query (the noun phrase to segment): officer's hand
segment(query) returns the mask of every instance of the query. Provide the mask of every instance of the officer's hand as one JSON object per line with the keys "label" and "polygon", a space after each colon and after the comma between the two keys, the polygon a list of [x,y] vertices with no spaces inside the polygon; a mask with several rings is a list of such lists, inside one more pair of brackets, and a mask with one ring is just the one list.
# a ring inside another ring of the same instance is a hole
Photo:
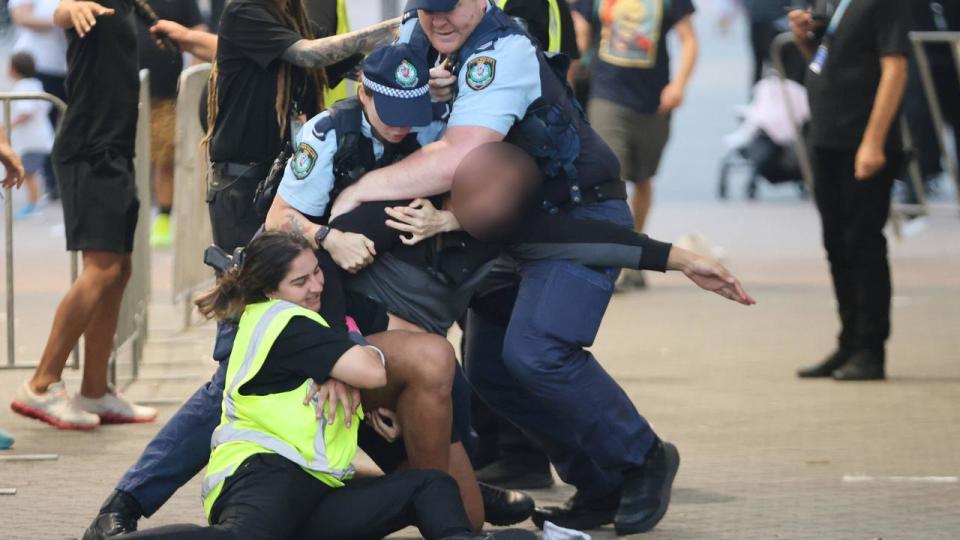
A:
{"label": "officer's hand", "polygon": [[789,26],[796,40],[805,41],[810,40],[810,35],[814,28],[814,23],[810,10],[796,9],[790,11],[788,14]]}
{"label": "officer's hand", "polygon": [[855,157],[855,178],[861,181],[869,179],[882,169],[886,163],[886,159],[881,145],[864,140],[860,144]]}
{"label": "officer's hand", "polygon": [[743,289],[738,279],[734,276],[717,260],[699,255],[677,246],[672,246],[668,257],[667,268],[681,271],[692,281],[704,290],[710,291],[729,299],[745,305],[752,305],[757,302]]}
{"label": "officer's hand", "polygon": [[303,404],[308,405],[313,402],[316,408],[316,415],[318,419],[327,416],[327,421],[330,425],[335,421],[338,405],[342,405],[347,414],[344,420],[345,427],[351,427],[353,417],[357,407],[360,403],[360,395],[359,390],[338,380],[331,378],[321,384],[313,383],[308,391]]}
{"label": "officer's hand", "polygon": [[161,19],[154,25],[150,27],[149,31],[157,46],[164,50],[165,46],[161,38],[166,37],[175,44],[179,45],[186,37],[190,29],[176,22],[168,20]]}
{"label": "officer's hand", "polygon": [[2,163],[6,172],[1,186],[6,189],[11,189],[14,187],[19,187],[22,183],[25,177],[25,171],[20,158],[7,143],[0,142],[0,163]]}
{"label": "officer's hand", "polygon": [[430,92],[432,100],[438,102],[444,102],[452,100],[454,96],[454,91],[457,79],[451,72],[441,65],[430,69],[430,81],[429,79]]}
{"label": "officer's hand", "polygon": [[375,432],[391,443],[397,440],[402,435],[402,429],[397,416],[394,412],[384,408],[380,408],[367,414],[366,420]]}
{"label": "officer's hand", "polygon": [[413,245],[424,239],[440,233],[460,229],[459,224],[452,212],[439,210],[427,199],[417,198],[407,206],[389,207],[385,208],[385,212],[394,219],[385,220],[386,225],[397,230],[408,233],[409,235],[400,235],[400,241],[407,245]]}
{"label": "officer's hand", "polygon": [[69,14],[72,25],[80,38],[82,38],[95,26],[97,17],[114,15],[115,11],[113,9],[107,8],[95,2],[86,1],[72,2],[69,8]]}
{"label": "officer's hand", "polygon": [[338,266],[351,273],[355,273],[372,263],[376,254],[374,242],[362,234],[338,231],[332,228],[320,246],[329,253]]}
{"label": "officer's hand", "polygon": [[680,106],[684,98],[684,89],[678,84],[674,82],[671,82],[664,87],[661,93],[660,100],[660,104],[658,110],[659,113],[664,114],[670,112]]}

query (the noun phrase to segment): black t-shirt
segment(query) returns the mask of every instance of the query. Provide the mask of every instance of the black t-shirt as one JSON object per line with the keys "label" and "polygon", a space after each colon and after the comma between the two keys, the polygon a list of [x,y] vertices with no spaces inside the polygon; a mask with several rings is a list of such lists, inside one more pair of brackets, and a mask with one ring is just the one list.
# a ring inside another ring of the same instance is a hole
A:
{"label": "black t-shirt", "polygon": [[[138,47],[140,64],[141,68],[149,69],[150,75],[151,96],[155,98],[168,99],[176,96],[178,79],[183,67],[182,55],[178,52],[173,52],[160,49],[150,35],[147,27],[143,24],[138,24]],[[157,14],[160,19],[171,20],[188,27],[193,27],[203,23],[196,0],[148,0],[149,4]]]}
{"label": "black t-shirt", "polygon": [[98,17],[96,25],[81,39],[72,28],[65,31],[68,40],[67,57],[68,70],[65,82],[66,93],[70,106],[64,116],[63,123],[55,141],[53,153],[57,161],[63,162],[97,155],[107,151],[131,158],[134,154],[139,91],[136,30],[130,4],[121,0],[104,0],[99,4],[115,10],[115,15]]}
{"label": "black t-shirt", "polygon": [[242,395],[265,395],[289,391],[298,387],[308,378],[320,383],[328,379],[331,371],[341,356],[356,344],[347,338],[345,332],[325,327],[307,317],[295,316],[288,323],[274,342],[260,371],[250,380],[239,389]]}
{"label": "black t-shirt", "polygon": [[[217,54],[218,72],[218,108],[210,152],[211,161],[227,161],[245,163],[269,163],[277,156],[289,134],[280,132],[275,106],[278,74],[284,52],[302,37],[284,23],[268,0],[235,0],[227,4],[221,19]],[[304,70],[294,66],[292,70],[292,95],[300,97],[303,112],[309,117],[316,113],[312,109],[315,101],[308,92],[303,91],[307,81]]]}
{"label": "black t-shirt", "polygon": [[[549,43],[549,0],[509,0],[502,10],[507,14],[524,20],[531,35],[541,44],[541,48],[547,50]],[[560,14],[560,29],[561,33],[560,52],[567,55],[572,59],[578,59],[580,56],[570,10],[566,0],[557,0]]]}
{"label": "black t-shirt", "polygon": [[[832,37],[825,37],[828,55],[819,75],[807,68],[806,83],[811,112],[811,141],[816,146],[835,148],[855,148],[859,146],[872,110],[881,75],[880,56],[907,55],[910,46],[908,37],[911,21],[910,2],[885,0],[852,0],[839,22]],[[898,122],[895,118],[888,134],[887,145],[896,147],[901,143]]]}

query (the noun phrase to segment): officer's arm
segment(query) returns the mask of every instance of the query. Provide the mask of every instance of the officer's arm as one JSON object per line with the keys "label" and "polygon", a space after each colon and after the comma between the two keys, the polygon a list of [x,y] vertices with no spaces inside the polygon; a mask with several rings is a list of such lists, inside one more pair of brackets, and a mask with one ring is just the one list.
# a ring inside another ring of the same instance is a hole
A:
{"label": "officer's arm", "polygon": [[314,242],[314,238],[319,226],[308,219],[300,212],[277,194],[274,199],[265,220],[264,226],[267,231],[281,230],[299,234],[308,240],[314,249],[318,249]]}
{"label": "officer's arm", "polygon": [[369,172],[360,181],[341,193],[334,204],[332,216],[339,215],[366,201],[403,199],[433,196],[450,190],[455,171],[464,157],[475,148],[485,143],[503,140],[504,134],[488,128],[476,126],[449,127],[441,140],[427,145],[404,159],[390,166]]}
{"label": "officer's arm", "polygon": [[380,46],[389,44],[396,39],[400,21],[398,17],[352,32],[313,40],[301,39],[289,47],[282,55],[283,60],[296,65],[309,68],[327,66],[338,62],[358,53],[367,53]]}

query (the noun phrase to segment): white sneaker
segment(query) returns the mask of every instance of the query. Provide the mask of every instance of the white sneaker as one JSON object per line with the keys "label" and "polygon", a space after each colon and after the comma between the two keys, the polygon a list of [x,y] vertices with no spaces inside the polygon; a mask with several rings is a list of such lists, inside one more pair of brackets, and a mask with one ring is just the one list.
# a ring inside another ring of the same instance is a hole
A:
{"label": "white sneaker", "polygon": [[37,419],[64,430],[94,430],[100,423],[100,418],[95,414],[91,414],[76,407],[69,397],[64,383],[60,381],[50,385],[44,393],[40,394],[33,392],[28,383],[24,383],[18,390],[15,398],[11,403],[11,409],[15,412],[24,416]]}
{"label": "white sneaker", "polygon": [[95,399],[82,396],[78,394],[74,397],[74,404],[78,408],[98,416],[102,424],[146,423],[154,421],[158,414],[156,409],[138,405],[126,399],[112,387],[108,387],[108,391],[103,397]]}

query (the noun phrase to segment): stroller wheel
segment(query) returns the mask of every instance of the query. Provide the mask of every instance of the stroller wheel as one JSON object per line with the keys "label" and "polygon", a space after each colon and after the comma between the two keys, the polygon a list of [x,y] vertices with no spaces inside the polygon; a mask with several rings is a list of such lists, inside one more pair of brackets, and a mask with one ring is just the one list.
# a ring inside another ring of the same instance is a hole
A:
{"label": "stroller wheel", "polygon": [[718,181],[717,192],[718,199],[726,200],[728,196],[728,180],[730,165],[728,162],[724,161],[721,165]]}
{"label": "stroller wheel", "polygon": [[752,175],[747,185],[746,190],[746,195],[747,199],[751,200],[755,200],[757,195],[757,190],[758,178],[756,175]]}

